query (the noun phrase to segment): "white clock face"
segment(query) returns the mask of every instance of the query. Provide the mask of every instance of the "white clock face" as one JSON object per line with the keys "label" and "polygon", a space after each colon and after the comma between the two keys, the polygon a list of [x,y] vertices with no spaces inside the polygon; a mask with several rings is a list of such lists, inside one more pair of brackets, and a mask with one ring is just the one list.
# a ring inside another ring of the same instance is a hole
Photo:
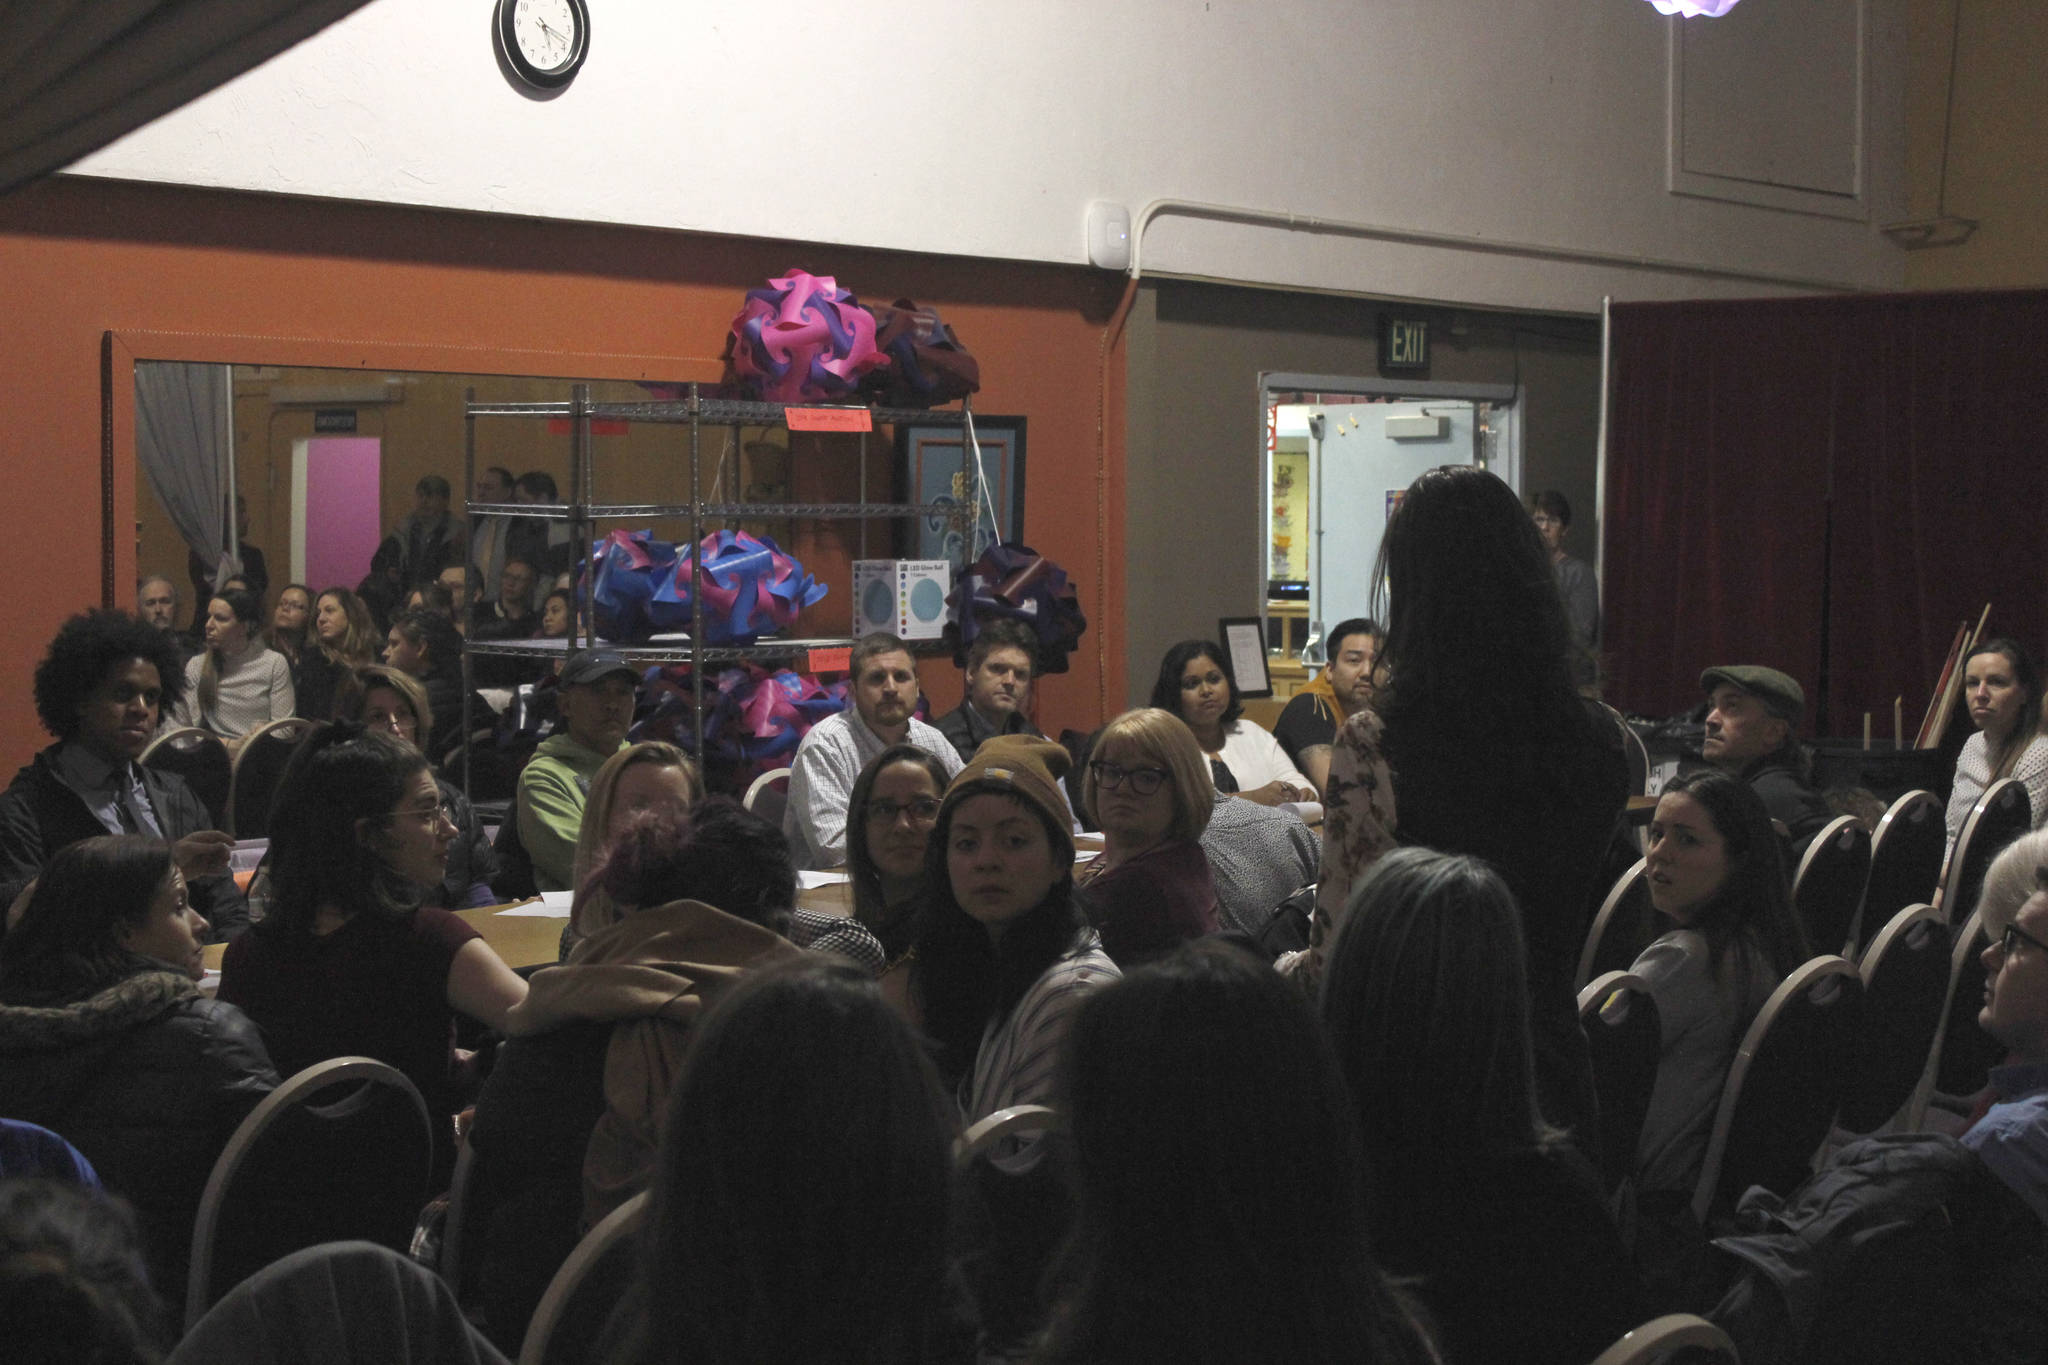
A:
{"label": "white clock face", "polygon": [[568,0],[516,0],[513,13],[514,36],[521,55],[539,71],[551,71],[567,66],[577,46],[576,19]]}

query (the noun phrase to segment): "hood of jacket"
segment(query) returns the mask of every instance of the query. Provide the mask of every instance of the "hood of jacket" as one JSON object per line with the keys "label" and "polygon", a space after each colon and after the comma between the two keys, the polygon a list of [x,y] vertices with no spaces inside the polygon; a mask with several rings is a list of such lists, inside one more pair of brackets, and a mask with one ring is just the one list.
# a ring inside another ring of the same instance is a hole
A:
{"label": "hood of jacket", "polygon": [[697,901],[681,900],[627,914],[622,920],[581,940],[565,964],[535,972],[526,999],[507,1014],[503,1029],[508,1037],[533,1036],[579,1021],[617,1021],[658,1018],[687,1026],[719,992],[749,969],[802,951],[770,930]]}
{"label": "hood of jacket", "polygon": [[0,1067],[10,1115],[62,1113],[94,1081],[105,1063],[137,1029],[199,994],[191,979],[171,971],[144,970],[79,1000],[59,1005],[0,1004]]}

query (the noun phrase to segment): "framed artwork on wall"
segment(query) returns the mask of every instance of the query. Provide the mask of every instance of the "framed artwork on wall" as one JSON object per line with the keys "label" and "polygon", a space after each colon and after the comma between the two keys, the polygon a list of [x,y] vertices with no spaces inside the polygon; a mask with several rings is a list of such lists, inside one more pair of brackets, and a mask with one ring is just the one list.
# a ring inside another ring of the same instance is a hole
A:
{"label": "framed artwork on wall", "polygon": [[[910,559],[976,560],[999,535],[1004,544],[1022,539],[1025,485],[1026,417],[975,416],[973,425],[980,452],[982,489],[972,548],[962,547],[962,533],[946,516],[921,516],[907,532],[899,554]],[[897,428],[896,447],[898,485],[903,502],[922,504],[958,504],[967,496],[966,468],[974,456],[964,426],[919,426],[912,424]]]}
{"label": "framed artwork on wall", "polygon": [[1240,698],[1254,699],[1272,697],[1273,691],[1267,664],[1264,624],[1259,617],[1220,618],[1219,631],[1228,666]]}

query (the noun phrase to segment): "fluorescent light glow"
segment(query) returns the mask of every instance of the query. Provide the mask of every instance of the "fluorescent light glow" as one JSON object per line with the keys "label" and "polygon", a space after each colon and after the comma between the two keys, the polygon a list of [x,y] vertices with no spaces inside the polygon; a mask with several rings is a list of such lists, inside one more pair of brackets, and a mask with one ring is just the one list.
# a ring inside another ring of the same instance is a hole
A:
{"label": "fluorescent light glow", "polygon": [[1666,15],[1677,14],[1686,17],[1718,17],[1731,10],[1738,0],[1648,0],[1658,11]]}

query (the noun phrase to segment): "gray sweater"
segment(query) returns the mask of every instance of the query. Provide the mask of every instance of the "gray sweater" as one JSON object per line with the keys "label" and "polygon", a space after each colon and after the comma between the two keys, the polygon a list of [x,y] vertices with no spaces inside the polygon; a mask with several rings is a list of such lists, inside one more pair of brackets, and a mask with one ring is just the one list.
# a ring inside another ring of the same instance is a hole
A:
{"label": "gray sweater", "polygon": [[199,684],[208,651],[195,655],[186,665],[186,693],[172,713],[171,722],[179,726],[199,726],[230,740],[241,738],[271,721],[294,715],[296,700],[290,666],[283,656],[253,640],[240,654],[228,657],[221,671],[215,703],[202,714],[199,695]]}

